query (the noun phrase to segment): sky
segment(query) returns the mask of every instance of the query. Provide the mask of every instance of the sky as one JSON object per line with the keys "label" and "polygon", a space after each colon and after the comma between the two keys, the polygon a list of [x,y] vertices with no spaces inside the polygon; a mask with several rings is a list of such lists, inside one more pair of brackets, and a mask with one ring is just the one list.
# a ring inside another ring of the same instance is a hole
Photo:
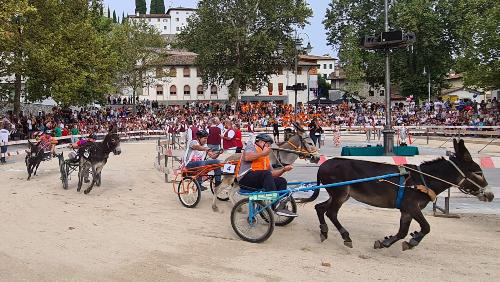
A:
{"label": "sky", "polygon": [[[318,55],[323,55],[327,54],[336,57],[336,53],[331,46],[327,46],[326,35],[325,29],[322,23],[323,19],[324,19],[329,0],[308,0],[309,4],[313,11],[313,17],[309,18],[310,23],[301,33],[308,34],[301,36],[304,40],[304,45],[306,45],[308,41],[308,35],[313,48],[311,54]],[[135,0],[104,0],[105,5],[110,7],[111,12],[116,9],[116,15],[121,17],[122,13],[131,15],[134,14],[135,8]],[[198,1],[196,0],[165,0],[165,6],[167,10],[170,7],[179,7],[179,6],[191,8],[196,8]],[[149,12],[150,0],[146,0],[148,12]]]}

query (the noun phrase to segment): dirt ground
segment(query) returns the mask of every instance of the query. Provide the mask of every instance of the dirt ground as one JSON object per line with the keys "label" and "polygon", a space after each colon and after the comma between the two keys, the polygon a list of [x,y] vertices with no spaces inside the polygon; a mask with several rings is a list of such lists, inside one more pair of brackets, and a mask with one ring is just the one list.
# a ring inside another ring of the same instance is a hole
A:
{"label": "dirt ground", "polygon": [[[0,167],[0,281],[261,281],[355,281],[378,280],[401,281],[417,280],[450,281],[497,281],[500,274],[500,215],[467,214],[458,219],[427,217],[431,225],[431,232],[416,249],[402,252],[400,241],[388,249],[373,250],[374,241],[396,232],[399,224],[399,213],[395,210],[385,210],[364,206],[348,204],[341,210],[340,218],[350,233],[354,244],[353,250],[346,247],[330,222],[330,238],[321,244],[319,237],[319,227],[313,204],[299,207],[299,217],[286,227],[277,227],[269,240],[260,244],[252,244],[240,240],[230,227],[230,203],[219,203],[221,212],[215,213],[210,209],[209,192],[204,192],[199,206],[194,209],[183,208],[169,184],[164,183],[163,175],[152,166],[155,152],[154,141],[139,143],[123,143],[121,156],[111,156],[103,172],[103,184],[88,195],[76,192],[77,179],[75,173],[67,191],[62,189],[56,160],[42,163],[38,176],[27,182],[23,161],[19,160]],[[419,227],[413,222],[411,232]]]}

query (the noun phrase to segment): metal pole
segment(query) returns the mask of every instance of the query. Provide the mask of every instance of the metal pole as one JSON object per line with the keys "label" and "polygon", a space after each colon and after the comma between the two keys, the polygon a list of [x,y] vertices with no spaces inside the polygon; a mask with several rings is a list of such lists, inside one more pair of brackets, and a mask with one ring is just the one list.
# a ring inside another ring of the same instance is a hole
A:
{"label": "metal pole", "polygon": [[[394,130],[392,129],[391,106],[391,101],[390,94],[391,96],[390,85],[390,70],[389,53],[389,49],[386,49],[385,60],[385,84],[386,106],[386,124],[383,131],[384,137],[384,151],[386,155],[391,155],[393,151],[394,143]],[[389,32],[388,15],[388,2],[389,1],[385,0],[385,32]]]}
{"label": "metal pole", "polygon": [[297,91],[298,93],[297,86],[297,81],[298,63],[298,49],[297,42],[298,40],[296,36],[295,49],[295,82],[294,86],[295,98],[294,104],[295,114],[295,120],[296,120],[298,112],[297,105]]}
{"label": "metal pole", "polygon": [[431,96],[431,83],[430,76],[430,72],[429,70],[428,77],[428,101],[430,104]]}

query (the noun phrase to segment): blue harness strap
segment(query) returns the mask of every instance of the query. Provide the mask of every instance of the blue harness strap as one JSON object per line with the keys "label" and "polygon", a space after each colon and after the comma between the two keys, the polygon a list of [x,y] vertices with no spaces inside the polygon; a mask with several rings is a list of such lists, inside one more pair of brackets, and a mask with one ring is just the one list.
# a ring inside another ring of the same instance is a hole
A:
{"label": "blue harness strap", "polygon": [[396,208],[400,210],[401,206],[404,196],[405,192],[405,178],[403,174],[403,173],[406,174],[406,170],[404,168],[400,167],[400,173],[402,174],[400,177],[399,186],[396,199]]}

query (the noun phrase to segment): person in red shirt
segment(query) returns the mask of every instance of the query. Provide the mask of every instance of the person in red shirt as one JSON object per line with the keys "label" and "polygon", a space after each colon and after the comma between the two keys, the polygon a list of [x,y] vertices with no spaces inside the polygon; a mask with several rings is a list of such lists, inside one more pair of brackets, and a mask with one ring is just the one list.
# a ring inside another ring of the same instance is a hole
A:
{"label": "person in red shirt", "polygon": [[233,128],[232,123],[230,120],[226,120],[225,124],[225,128],[226,130],[223,136],[222,134],[221,136],[223,140],[223,148],[225,151],[229,151],[233,154],[236,150],[237,146],[235,138],[235,132]]}
{"label": "person in red shirt", "polygon": [[242,136],[241,127],[239,123],[236,123],[234,127],[235,134],[236,148],[236,153],[241,153],[241,152],[243,148]]}

